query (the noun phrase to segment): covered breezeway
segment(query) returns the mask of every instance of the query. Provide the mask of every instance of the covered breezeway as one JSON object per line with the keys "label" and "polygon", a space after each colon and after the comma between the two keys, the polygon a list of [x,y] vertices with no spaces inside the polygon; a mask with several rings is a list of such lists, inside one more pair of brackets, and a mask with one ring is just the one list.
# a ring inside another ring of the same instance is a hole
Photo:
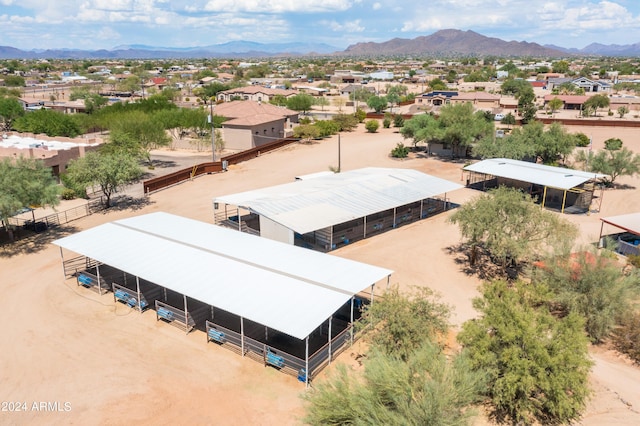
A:
{"label": "covered breezeway", "polygon": [[[595,196],[597,180],[607,177],[602,174],[582,171],[566,168],[550,166],[524,161],[501,158],[483,160],[464,167],[462,171],[467,172],[466,186],[483,191],[504,185],[509,187],[521,189],[536,199],[542,207],[559,211],[563,213],[585,213],[589,211]],[[602,202],[602,190],[597,201]]]}
{"label": "covered breezeway", "polygon": [[326,252],[347,244],[420,220],[447,210],[450,206],[446,193],[463,187],[458,184],[410,169],[395,169],[370,167],[341,173],[320,173],[288,183],[246,192],[217,197],[213,201],[215,223],[234,229],[294,245]]}
{"label": "covered breezeway", "polygon": [[[353,341],[353,323],[359,319],[362,304],[373,303],[375,284],[382,280],[388,280],[393,271],[272,241],[166,213],[153,213],[105,224],[55,241],[60,248],[65,277],[75,277],[79,285],[94,289],[101,294],[111,293],[115,303],[123,303],[141,312],[154,311],[157,320],[175,325],[187,332],[197,329],[206,333],[207,340],[290,374],[307,383],[338,353]],[[65,250],[81,255],[64,259]]]}

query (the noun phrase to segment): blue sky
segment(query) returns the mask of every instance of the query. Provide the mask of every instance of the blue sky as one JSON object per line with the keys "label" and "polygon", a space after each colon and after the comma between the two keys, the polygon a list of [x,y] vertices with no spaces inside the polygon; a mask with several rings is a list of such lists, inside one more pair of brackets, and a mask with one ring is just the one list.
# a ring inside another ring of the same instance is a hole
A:
{"label": "blue sky", "polygon": [[358,42],[383,42],[397,37],[409,39],[430,34],[442,29],[472,30],[484,35],[503,39],[581,48],[593,42],[608,44],[632,44],[640,42],[640,0],[386,0],[0,0],[0,45],[30,50],[51,48],[110,49],[119,45],[138,44],[167,47],[186,47],[203,46],[239,40],[267,43],[299,41],[325,43],[341,49]]}

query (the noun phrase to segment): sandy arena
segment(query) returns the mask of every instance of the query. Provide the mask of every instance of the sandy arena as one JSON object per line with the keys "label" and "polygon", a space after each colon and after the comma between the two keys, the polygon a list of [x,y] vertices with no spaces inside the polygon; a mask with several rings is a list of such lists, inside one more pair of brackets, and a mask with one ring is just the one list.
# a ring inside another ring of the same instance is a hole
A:
{"label": "sandy arena", "polygon": [[[141,315],[122,304],[114,303],[111,293],[102,296],[77,286],[74,280],[64,281],[59,248],[49,243],[56,238],[113,220],[156,211],[164,211],[212,223],[212,197],[292,181],[296,175],[324,171],[337,164],[337,136],[314,144],[297,144],[232,167],[226,173],[206,175],[151,195],[136,208],[116,208],[72,222],[59,229],[38,235],[13,247],[0,247],[0,324],[2,339],[0,343],[0,424],[54,425],[59,424],[97,425],[144,424],[287,425],[302,424],[304,386],[295,379],[211,344],[207,345],[204,333],[197,331],[187,334],[156,320],[152,310]],[[442,295],[442,300],[453,307],[452,323],[457,326],[475,315],[471,302],[481,281],[466,274],[449,249],[462,241],[457,227],[447,223],[448,212],[341,248],[331,254],[393,269],[392,281],[404,288],[414,285],[431,287]],[[593,397],[579,425],[640,425],[640,369],[617,354],[596,347],[591,352],[595,363],[591,377]],[[461,163],[429,158],[391,159],[388,152],[403,138],[392,129],[383,129],[375,134],[364,133],[362,124],[356,132],[341,134],[343,171],[368,166],[410,168],[461,183]],[[600,213],[564,216],[581,228],[581,242],[588,243],[598,240],[601,217],[640,211],[640,178],[621,177],[625,188],[605,190]],[[594,139],[594,149],[602,148],[604,139],[619,137],[635,152],[640,152],[639,130],[619,128],[590,128],[581,130]],[[479,194],[468,188],[448,194],[453,202],[462,203]],[[346,350],[336,362],[351,362],[354,350]],[[489,424],[481,416],[475,424]],[[333,364],[317,380],[332,370]]]}

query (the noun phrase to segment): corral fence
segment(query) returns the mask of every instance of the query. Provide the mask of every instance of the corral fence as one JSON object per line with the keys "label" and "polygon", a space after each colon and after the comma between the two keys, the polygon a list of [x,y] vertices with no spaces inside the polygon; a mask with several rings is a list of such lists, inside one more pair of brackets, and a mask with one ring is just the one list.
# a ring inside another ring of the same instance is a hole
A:
{"label": "corral fence", "polygon": [[220,161],[203,163],[197,165],[193,167],[181,170],[162,176],[143,181],[143,186],[145,194],[160,190],[204,174],[209,174],[224,171],[228,165],[237,164],[259,156],[264,153],[275,150],[300,140],[296,138],[285,138],[276,140],[244,151],[222,157]]}
{"label": "corral fence", "polygon": [[[305,360],[266,344],[207,320],[206,325],[207,342],[213,342],[223,347],[267,366],[271,366],[304,382],[306,378],[307,366]],[[309,356],[308,364],[310,380],[332,360],[353,342],[353,325],[349,326],[338,334],[328,343]]]}
{"label": "corral fence", "polygon": [[6,220],[9,226],[31,230],[35,232],[42,232],[51,227],[55,227],[92,214],[103,209],[103,201],[101,197],[90,201],[83,205],[62,211],[53,213],[43,217],[22,218],[16,217],[12,217]]}

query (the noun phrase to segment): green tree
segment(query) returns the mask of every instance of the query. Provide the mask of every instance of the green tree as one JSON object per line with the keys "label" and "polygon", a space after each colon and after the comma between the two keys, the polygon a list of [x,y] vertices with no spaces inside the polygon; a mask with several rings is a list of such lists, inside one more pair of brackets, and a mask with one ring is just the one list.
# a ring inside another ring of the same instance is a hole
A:
{"label": "green tree", "polygon": [[440,124],[434,117],[428,114],[421,114],[419,115],[415,115],[410,119],[405,121],[403,127],[399,130],[404,139],[411,139],[413,144],[414,148],[420,143],[426,143],[429,148],[430,143],[437,141],[441,138]]}
{"label": "green tree", "polygon": [[493,134],[494,130],[494,125],[485,119],[482,111],[474,112],[474,106],[470,103],[465,103],[461,104],[451,104],[443,106],[440,111],[440,116],[438,121],[441,131],[440,136],[442,141],[451,145],[453,158],[458,155],[466,156],[467,149],[472,147],[475,143]]}
{"label": "green tree", "polygon": [[588,115],[597,115],[598,108],[599,109],[608,107],[610,103],[609,99],[606,95],[602,95],[598,94],[592,96],[584,102],[583,107],[583,111]]}
{"label": "green tree", "polygon": [[[269,101],[269,103],[277,106],[287,106],[287,98],[283,95],[276,95],[272,97],[271,97]],[[316,102],[320,100],[321,99],[326,99],[324,98],[319,98],[315,100],[317,101]]]}
{"label": "green tree", "polygon": [[555,112],[563,107],[564,103],[560,98],[554,97],[553,99],[548,102],[548,107],[550,108],[552,116]]}
{"label": "green tree", "polygon": [[587,154],[583,151],[579,152],[576,157],[576,161],[585,164],[585,168],[593,172],[605,174],[609,176],[607,180],[607,184],[613,184],[619,176],[632,176],[640,172],[640,154],[635,154],[624,146],[621,150],[603,150],[596,153],[590,152]]}
{"label": "green tree", "polygon": [[387,107],[388,103],[387,98],[383,96],[372,96],[368,99],[367,104],[367,106],[372,109],[377,113],[381,112]]}
{"label": "green tree", "polygon": [[326,97],[322,96],[319,97],[315,98],[314,103],[314,105],[319,106],[320,106],[322,111],[324,111],[324,108],[331,105],[330,104],[329,100]]}
{"label": "green tree", "polygon": [[337,114],[332,117],[332,120],[338,125],[339,131],[351,131],[357,128],[358,124],[358,119],[352,114]]}
{"label": "green tree", "polygon": [[628,112],[629,114],[629,108],[625,106],[622,106],[617,109],[617,113],[618,113],[620,118],[622,119]]}
{"label": "green tree", "polygon": [[305,93],[301,93],[291,97],[287,99],[287,108],[296,111],[301,111],[305,113],[310,110],[314,102],[314,98],[310,95]]}
{"label": "green tree", "polygon": [[487,393],[493,408],[493,414],[498,421],[516,424],[549,424],[568,423],[578,418],[584,409],[589,395],[588,376],[591,363],[588,354],[588,341],[584,333],[582,318],[573,312],[561,319],[557,319],[544,308],[544,295],[540,289],[521,282],[508,284],[503,281],[484,284],[481,290],[483,297],[474,299],[474,307],[481,313],[481,317],[464,323],[458,339],[469,352],[473,368],[487,373],[489,377]]}
{"label": "green tree", "polygon": [[478,246],[482,246],[505,268],[509,266],[518,266],[521,262],[533,259],[551,250],[563,248],[577,237],[577,227],[555,214],[540,208],[529,195],[515,189],[502,186],[482,195],[463,205],[450,216],[449,221],[458,225],[462,234],[470,248],[470,264],[475,265]]}
{"label": "green tree", "polygon": [[75,137],[82,133],[78,123],[78,119],[73,115],[46,109],[42,109],[20,116],[13,121],[13,128],[20,132],[43,133],[49,136],[58,136]]}
{"label": "green tree", "polygon": [[164,126],[160,122],[153,120],[151,114],[146,114],[140,111],[136,111],[121,117],[110,129],[109,143],[105,148],[111,152],[123,150],[144,159],[149,165],[152,165],[150,151],[159,147],[165,146],[169,145],[171,141],[169,136],[165,131]]}
{"label": "green tree", "polygon": [[52,175],[50,168],[45,166],[41,160],[25,158],[21,156],[15,160],[8,158],[0,159],[0,220],[9,234],[9,238],[13,241],[13,231],[7,220],[21,209],[30,206],[54,206],[58,204],[60,189]]}
{"label": "green tree", "polygon": [[0,97],[0,130],[7,131],[11,130],[14,120],[24,115],[25,112],[19,101],[13,97]]}
{"label": "green tree", "polygon": [[26,83],[24,77],[15,75],[5,75],[7,76],[3,76],[4,84],[8,87],[25,87]]}
{"label": "green tree", "polygon": [[473,413],[470,406],[478,401],[479,394],[485,386],[485,374],[481,372],[472,372],[466,354],[445,353],[443,346],[436,343],[447,330],[449,309],[438,301],[431,290],[424,288],[415,290],[408,294],[401,294],[396,287],[365,308],[360,327],[365,331],[364,338],[371,344],[365,360],[363,373],[351,373],[342,367],[338,367],[336,374],[316,386],[305,398],[308,402],[306,422],[313,425],[341,424],[430,425],[465,425]]}
{"label": "green tree", "polygon": [[364,330],[366,338],[374,346],[386,354],[398,356],[401,360],[405,361],[426,342],[435,341],[437,337],[445,334],[448,329],[448,319],[450,312],[450,308],[440,302],[433,291],[425,287],[414,287],[409,293],[401,293],[396,286],[387,291],[382,300],[367,306],[360,323]]}
{"label": "green tree", "polygon": [[99,186],[101,191],[105,198],[104,203],[105,208],[110,208],[112,195],[123,189],[125,185],[132,183],[142,176],[142,171],[139,165],[136,157],[124,152],[92,152],[71,162],[67,169],[67,179],[76,186],[86,187],[93,186]]}
{"label": "green tree", "polygon": [[[572,153],[576,145],[576,139],[575,135],[568,133],[564,127],[558,122],[553,123],[546,129],[537,122],[527,124],[527,129],[532,129],[539,137],[529,141],[534,143],[536,153],[540,160],[545,164],[553,164],[560,160],[564,162],[567,156]],[[538,131],[542,128],[542,132]]]}
{"label": "green tree", "polygon": [[509,135],[503,138],[491,137],[486,137],[473,146],[473,155],[482,159],[495,158],[506,158],[518,160],[523,160],[536,157],[535,146],[522,138]]}
{"label": "green tree", "polygon": [[442,90],[447,90],[447,84],[439,78],[435,78],[428,82],[428,84],[429,88],[433,91]]}
{"label": "green tree", "polygon": [[585,249],[581,252],[548,258],[543,260],[540,267],[534,268],[532,280],[536,284],[541,283],[550,288],[553,293],[551,303],[556,312],[559,308],[564,311],[562,315],[573,312],[583,317],[585,324],[585,330],[593,342],[600,342],[611,334],[614,327],[624,316],[630,312],[631,302],[638,293],[639,289],[635,281],[637,277],[624,275],[620,266],[608,256],[599,251]]}
{"label": "green tree", "polygon": [[560,60],[558,61],[554,61],[552,64],[552,71],[555,73],[559,73],[564,74],[568,73],[569,69],[569,62],[565,60]]}
{"label": "green tree", "polygon": [[365,124],[365,129],[370,133],[376,133],[379,127],[379,123],[378,120],[373,119],[371,120],[367,120]]}
{"label": "green tree", "polygon": [[407,425],[460,426],[470,424],[470,420],[475,413],[471,406],[477,403],[485,382],[483,372],[471,372],[469,359],[465,354],[454,356],[444,354],[440,348],[433,344],[424,344],[407,363],[396,357],[373,350],[365,359],[363,372],[359,374],[351,372],[343,365],[339,365],[335,373],[327,380],[317,384],[304,397],[307,402],[307,412],[303,422],[310,425]]}

